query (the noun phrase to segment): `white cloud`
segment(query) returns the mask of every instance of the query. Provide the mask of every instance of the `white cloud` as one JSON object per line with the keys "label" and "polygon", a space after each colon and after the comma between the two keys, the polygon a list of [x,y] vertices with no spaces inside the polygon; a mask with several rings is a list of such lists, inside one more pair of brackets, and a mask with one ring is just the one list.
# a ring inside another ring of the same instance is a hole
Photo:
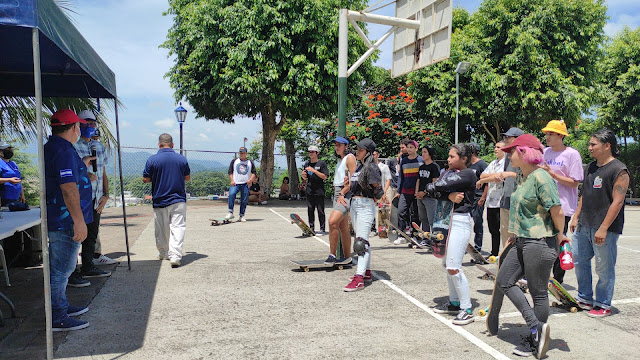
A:
{"label": "white cloud", "polygon": [[206,134],[202,133],[201,132],[198,136],[201,140],[208,141],[210,140],[208,136]]}
{"label": "white cloud", "polygon": [[159,120],[154,122],[154,125],[159,128],[164,129],[172,129],[176,127],[176,120],[168,118],[164,118],[166,119]]}

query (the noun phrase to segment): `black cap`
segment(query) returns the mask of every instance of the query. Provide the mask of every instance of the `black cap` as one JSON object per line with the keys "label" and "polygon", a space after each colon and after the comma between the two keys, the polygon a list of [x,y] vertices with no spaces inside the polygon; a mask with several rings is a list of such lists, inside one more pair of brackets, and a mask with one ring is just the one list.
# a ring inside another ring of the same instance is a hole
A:
{"label": "black cap", "polygon": [[366,138],[355,144],[358,146],[357,147],[365,149],[369,152],[372,152],[376,150],[376,146],[375,142],[371,139],[370,138]]}

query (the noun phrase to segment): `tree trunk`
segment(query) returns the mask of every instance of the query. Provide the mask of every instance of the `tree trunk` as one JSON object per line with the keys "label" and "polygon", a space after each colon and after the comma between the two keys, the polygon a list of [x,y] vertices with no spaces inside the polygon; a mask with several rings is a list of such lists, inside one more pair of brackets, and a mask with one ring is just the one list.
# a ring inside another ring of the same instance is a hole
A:
{"label": "tree trunk", "polygon": [[271,104],[267,104],[261,111],[263,140],[262,147],[262,151],[260,171],[260,186],[270,196],[271,194],[274,169],[274,148],[277,136],[285,122],[284,116],[281,116],[280,122],[276,122],[276,112],[272,109]]}
{"label": "tree trunk", "polygon": [[296,161],[296,156],[295,145],[294,140],[290,139],[284,139],[287,161],[288,168],[288,172],[290,191],[292,195],[298,195],[299,191],[298,189],[299,183],[299,178],[297,166]]}

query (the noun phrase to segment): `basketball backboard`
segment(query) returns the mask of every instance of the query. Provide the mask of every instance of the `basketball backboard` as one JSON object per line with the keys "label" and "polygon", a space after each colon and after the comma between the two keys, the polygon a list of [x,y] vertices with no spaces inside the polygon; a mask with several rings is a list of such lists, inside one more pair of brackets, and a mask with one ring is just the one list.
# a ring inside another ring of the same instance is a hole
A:
{"label": "basketball backboard", "polygon": [[420,21],[420,28],[417,30],[405,28],[398,28],[394,34],[392,73],[392,77],[397,77],[410,72],[449,58],[451,42],[452,6],[452,0],[396,0],[396,17],[401,18]]}

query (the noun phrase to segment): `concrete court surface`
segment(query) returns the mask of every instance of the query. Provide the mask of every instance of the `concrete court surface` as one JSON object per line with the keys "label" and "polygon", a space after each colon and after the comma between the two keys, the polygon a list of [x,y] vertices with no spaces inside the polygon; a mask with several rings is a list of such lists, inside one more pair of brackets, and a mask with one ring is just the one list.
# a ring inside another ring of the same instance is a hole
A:
{"label": "concrete court surface", "polygon": [[[302,238],[300,229],[288,221],[289,214],[294,211],[306,219],[305,203],[271,201],[268,205],[247,207],[247,222],[213,227],[207,219],[223,217],[225,206],[192,206],[188,210],[183,266],[173,270],[167,261],[157,261],[152,220],[141,232],[132,248],[132,271],[126,270],[126,263],[119,265],[89,306],[91,310],[80,318],[91,322],[90,328],[69,333],[55,353],[55,358],[92,359],[286,359],[463,359],[518,358],[511,352],[528,330],[519,314],[507,299],[502,311],[501,327],[498,336],[487,336],[484,318],[476,317],[476,322],[462,327],[450,324],[452,316],[435,314],[428,308],[447,299],[446,276],[438,258],[423,251],[390,244],[386,239],[372,238],[372,266],[376,280],[363,291],[348,293],[342,291],[355,269],[301,272],[290,261],[300,259],[324,259],[328,253],[328,236]],[[637,275],[640,256],[640,208],[628,207],[625,231],[619,242],[616,289],[613,316],[601,319],[588,318],[584,312],[573,314],[554,309],[550,317],[551,343],[547,358],[568,359],[636,359],[640,348],[640,279]],[[480,279],[481,271],[469,264],[467,255],[464,270],[470,283],[474,312],[488,304],[493,282]],[[575,271],[569,271],[565,279],[569,291],[575,295]],[[485,250],[491,245],[485,233]]]}

